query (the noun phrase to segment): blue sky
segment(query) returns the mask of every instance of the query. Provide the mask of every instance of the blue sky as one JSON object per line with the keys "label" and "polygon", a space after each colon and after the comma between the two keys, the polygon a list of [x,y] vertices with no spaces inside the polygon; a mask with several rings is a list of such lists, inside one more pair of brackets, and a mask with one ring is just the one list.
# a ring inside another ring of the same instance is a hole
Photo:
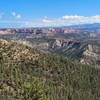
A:
{"label": "blue sky", "polygon": [[1,0],[0,3],[0,27],[8,27],[6,26],[15,27],[26,27],[43,26],[54,26],[71,25],[78,24],[91,23],[95,23],[100,22],[100,0]]}

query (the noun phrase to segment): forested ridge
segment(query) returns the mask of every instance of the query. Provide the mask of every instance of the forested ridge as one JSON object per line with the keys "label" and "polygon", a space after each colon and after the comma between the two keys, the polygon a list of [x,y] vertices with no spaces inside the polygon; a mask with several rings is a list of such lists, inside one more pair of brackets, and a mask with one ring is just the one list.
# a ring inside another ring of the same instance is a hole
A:
{"label": "forested ridge", "polygon": [[1,39],[0,40],[0,100],[100,100],[100,68],[97,68],[93,66],[91,66],[79,64],[63,57],[58,57],[48,54],[43,53],[39,51],[23,45],[13,42],[9,42],[5,40]]}

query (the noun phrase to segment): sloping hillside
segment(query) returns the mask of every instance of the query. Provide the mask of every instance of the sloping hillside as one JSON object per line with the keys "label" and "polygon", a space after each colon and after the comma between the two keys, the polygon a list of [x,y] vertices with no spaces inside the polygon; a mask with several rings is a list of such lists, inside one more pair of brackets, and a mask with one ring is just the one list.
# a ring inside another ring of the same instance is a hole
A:
{"label": "sloping hillside", "polygon": [[0,99],[3,100],[87,100],[99,100],[100,98],[100,69],[86,65],[82,65],[75,62],[73,62],[65,58],[61,57],[56,57],[49,54],[46,54],[26,46],[13,42],[9,42],[5,40],[1,39],[0,40],[0,96],[1,94]]}
{"label": "sloping hillside", "polygon": [[[62,56],[66,57],[72,60],[76,60],[82,63],[82,64],[86,64],[99,67],[100,65],[100,44],[99,40],[80,40],[70,39],[56,38],[40,37],[37,38],[33,37],[29,36],[31,37],[28,36],[28,38],[26,37],[23,38],[25,39],[20,39],[20,38],[16,40],[15,38],[15,41],[21,44],[23,44],[29,46],[33,48],[36,48],[44,52],[47,52],[55,55]],[[17,35],[16,37],[18,37]]]}

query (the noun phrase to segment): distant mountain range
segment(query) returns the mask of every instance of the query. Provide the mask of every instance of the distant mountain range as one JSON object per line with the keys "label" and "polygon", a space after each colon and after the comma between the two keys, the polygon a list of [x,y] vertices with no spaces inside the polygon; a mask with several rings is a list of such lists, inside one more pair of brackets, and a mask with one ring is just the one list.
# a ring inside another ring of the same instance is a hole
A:
{"label": "distant mountain range", "polygon": [[96,23],[92,24],[84,24],[78,25],[64,26],[57,26],[53,27],[55,26],[49,27],[31,27],[23,28],[25,27],[21,28],[0,28],[0,34],[3,33],[3,34],[14,33],[39,33],[37,34],[42,33],[79,33],[81,31],[91,32],[96,34],[100,34],[100,23]]}
{"label": "distant mountain range", "polygon": [[6,34],[19,33],[24,33],[37,34],[52,34],[65,33],[79,33],[80,31],[72,29],[60,28],[51,28],[47,29],[2,29],[0,30],[0,34]]}
{"label": "distant mountain range", "polygon": [[[93,28],[100,28],[100,23],[94,23],[92,24],[84,24],[76,25],[62,26],[55,26],[41,27],[23,27],[17,28],[16,26],[16,29],[49,29],[52,28],[50,29],[54,28],[52,29],[59,28],[86,28],[84,27]],[[13,29],[13,27],[11,28],[4,27],[6,28],[1,27],[0,29]],[[15,27],[14,26],[14,28],[15,28]]]}

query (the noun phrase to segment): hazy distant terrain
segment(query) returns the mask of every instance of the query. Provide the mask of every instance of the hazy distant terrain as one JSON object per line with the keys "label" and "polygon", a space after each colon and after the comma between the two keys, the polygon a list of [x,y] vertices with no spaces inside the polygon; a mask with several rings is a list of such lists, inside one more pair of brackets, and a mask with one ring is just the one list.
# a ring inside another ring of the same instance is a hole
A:
{"label": "hazy distant terrain", "polygon": [[[21,29],[12,29],[12,32],[16,32],[18,33],[6,34],[1,34],[0,37],[8,40],[15,41],[18,43],[26,45],[30,47],[35,48],[44,52],[53,54],[59,56],[63,56],[68,58],[72,60],[75,60],[83,64],[87,64],[95,66],[100,66],[100,34],[91,32],[91,30],[78,31],[67,29],[58,29],[52,30],[54,29],[41,29],[41,32],[40,29],[29,29],[25,30]],[[93,31],[93,28],[92,28],[95,24],[93,25],[87,25],[84,27],[91,28]],[[64,31],[73,31],[73,33],[64,33]],[[37,32],[35,33],[29,33],[31,32]],[[52,34],[51,30],[54,32]],[[19,32],[23,32],[24,33],[19,33]],[[97,26],[99,25],[98,23]],[[82,27],[84,26],[79,26]],[[46,32],[48,33],[43,33]],[[63,33],[58,33],[61,32]],[[78,29],[80,29],[79,27]],[[95,27],[94,28],[95,30]]]}

